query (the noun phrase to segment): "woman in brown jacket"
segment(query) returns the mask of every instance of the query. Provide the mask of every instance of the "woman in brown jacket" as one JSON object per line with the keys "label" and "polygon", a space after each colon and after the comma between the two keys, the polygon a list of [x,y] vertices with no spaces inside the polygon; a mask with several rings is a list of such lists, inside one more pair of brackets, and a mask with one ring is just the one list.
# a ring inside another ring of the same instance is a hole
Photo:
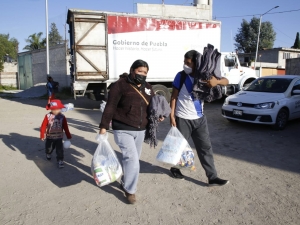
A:
{"label": "woman in brown jacket", "polygon": [[114,138],[116,143],[121,149],[123,157],[122,161],[124,174],[121,180],[121,189],[124,191],[129,203],[133,205],[136,201],[135,193],[136,193],[140,167],[139,160],[141,154],[143,141],[144,141],[145,131],[148,121],[147,109],[152,97],[154,94],[151,85],[146,82],[146,79],[149,69],[148,63],[142,60],[137,60],[131,66],[129,75],[120,78],[111,88],[108,99],[102,118],[100,125],[100,134],[105,134],[111,120],[112,120],[112,127],[114,131]]}

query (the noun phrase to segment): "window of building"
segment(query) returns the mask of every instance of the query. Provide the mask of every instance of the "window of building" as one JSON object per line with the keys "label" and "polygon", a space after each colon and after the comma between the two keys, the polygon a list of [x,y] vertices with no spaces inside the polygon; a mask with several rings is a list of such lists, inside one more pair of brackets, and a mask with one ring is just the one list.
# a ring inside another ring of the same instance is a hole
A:
{"label": "window of building", "polygon": [[297,58],[300,58],[300,54],[297,54]]}
{"label": "window of building", "polygon": [[289,59],[290,57],[290,53],[284,52],[283,55],[283,59]]}

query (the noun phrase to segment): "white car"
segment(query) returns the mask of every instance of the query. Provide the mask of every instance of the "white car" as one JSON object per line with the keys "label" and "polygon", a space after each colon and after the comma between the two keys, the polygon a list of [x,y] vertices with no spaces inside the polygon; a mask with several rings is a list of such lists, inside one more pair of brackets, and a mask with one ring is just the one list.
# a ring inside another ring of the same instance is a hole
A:
{"label": "white car", "polygon": [[231,96],[227,97],[222,107],[222,115],[230,121],[239,121],[252,123],[273,125],[274,129],[280,130],[284,129],[288,121],[293,119],[300,118],[300,76],[292,75],[286,75],[284,76],[270,76],[259,78],[254,81],[245,89]]}

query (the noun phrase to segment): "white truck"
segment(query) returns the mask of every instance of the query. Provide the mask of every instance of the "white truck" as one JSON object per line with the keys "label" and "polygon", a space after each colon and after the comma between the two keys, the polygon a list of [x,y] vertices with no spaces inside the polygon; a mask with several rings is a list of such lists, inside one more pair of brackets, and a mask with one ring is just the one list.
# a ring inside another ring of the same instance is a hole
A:
{"label": "white truck", "polygon": [[[192,49],[202,52],[204,47],[209,43],[220,49],[221,35],[221,21],[194,20],[181,18],[164,18],[156,16],[147,16],[143,15],[96,11],[69,9],[67,21],[69,25],[71,61],[70,59],[72,83],[75,98],[79,96],[87,96],[92,99],[97,100],[102,100],[107,95],[107,88],[109,84],[119,79],[119,75],[129,71],[130,66],[135,60],[140,59],[147,61],[150,67],[147,80],[153,87],[156,94],[164,95],[169,102],[170,98],[170,93],[169,89],[176,74],[182,70],[184,53]],[[223,76],[229,79],[230,85],[224,88],[224,95],[229,95],[234,93],[257,78],[254,70],[241,67],[237,55],[232,53],[222,53],[222,58],[221,69]]]}

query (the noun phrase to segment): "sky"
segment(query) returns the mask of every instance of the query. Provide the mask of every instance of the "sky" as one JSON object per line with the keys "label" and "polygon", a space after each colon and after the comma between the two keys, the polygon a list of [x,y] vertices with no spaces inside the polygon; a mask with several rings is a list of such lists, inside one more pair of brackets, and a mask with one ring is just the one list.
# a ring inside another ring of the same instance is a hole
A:
{"label": "sky", "polygon": [[[234,37],[243,19],[250,20],[252,16],[244,16],[249,15],[262,14],[275,6],[280,6],[271,12],[279,12],[300,9],[300,0],[232,0],[213,0],[213,17],[222,22],[221,51],[234,51]],[[26,44],[25,39],[31,34],[41,32],[45,33],[45,0],[0,0],[0,32],[5,34],[9,33],[11,37],[17,38],[20,43],[19,50],[21,53]],[[154,4],[160,4],[162,0],[48,0],[49,14],[49,25],[53,22],[55,22],[62,36],[65,37],[65,25],[67,8],[73,8],[132,13],[135,9],[135,2]],[[274,14],[268,14],[263,17],[263,21],[271,21],[277,34],[274,47],[292,47],[296,36],[296,32],[300,32],[300,11],[295,12]],[[165,0],[165,4],[188,5],[194,2],[189,0]],[[234,17],[236,16],[243,16],[245,17]]]}

